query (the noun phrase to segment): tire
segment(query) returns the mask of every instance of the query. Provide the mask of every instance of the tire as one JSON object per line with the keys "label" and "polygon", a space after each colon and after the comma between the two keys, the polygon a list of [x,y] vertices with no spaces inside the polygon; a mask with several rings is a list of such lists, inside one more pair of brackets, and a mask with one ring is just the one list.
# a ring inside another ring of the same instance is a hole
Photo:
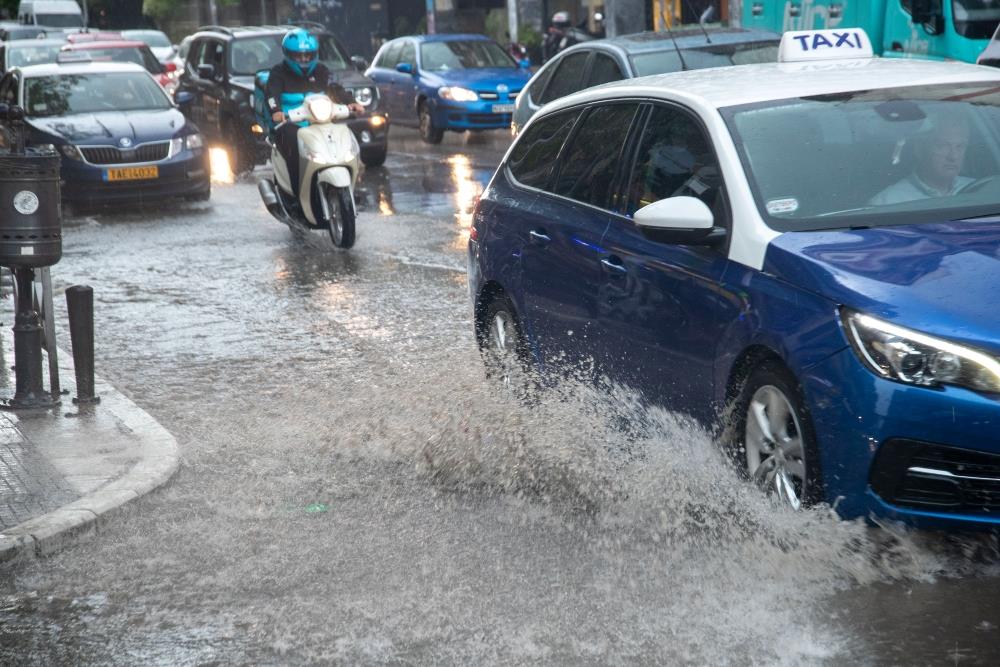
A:
{"label": "tire", "polygon": [[437,144],[441,143],[444,134],[444,130],[433,125],[433,119],[431,115],[429,107],[425,102],[421,102],[418,110],[419,124],[419,133],[421,138],[425,143],[432,144]]}
{"label": "tire", "polygon": [[815,432],[798,382],[784,365],[775,361],[765,361],[751,371],[736,400],[732,412],[734,421],[729,443],[734,460],[743,474],[766,493],[779,495],[782,503],[797,509],[821,502],[824,495]]}
{"label": "tire", "polygon": [[521,330],[518,318],[511,302],[504,296],[498,296],[489,303],[479,324],[477,337],[487,377],[494,380],[505,389],[522,392],[528,388],[529,355],[527,345]]}
{"label": "tire", "polygon": [[364,150],[361,153],[361,158],[364,164],[368,167],[378,167],[383,165],[387,156],[387,146],[381,146],[383,147]]}
{"label": "tire", "polygon": [[230,139],[225,146],[230,168],[234,175],[238,177],[242,175],[253,171],[255,164],[255,157],[253,144],[248,142],[247,138],[242,136],[230,126],[230,131],[228,135]]}
{"label": "tire", "polygon": [[353,204],[350,200],[350,191],[346,188],[336,188],[324,183],[323,190],[323,195],[326,199],[331,213],[331,218],[329,222],[329,233],[334,246],[345,249],[350,248],[354,245],[356,236],[355,219],[356,215]]}

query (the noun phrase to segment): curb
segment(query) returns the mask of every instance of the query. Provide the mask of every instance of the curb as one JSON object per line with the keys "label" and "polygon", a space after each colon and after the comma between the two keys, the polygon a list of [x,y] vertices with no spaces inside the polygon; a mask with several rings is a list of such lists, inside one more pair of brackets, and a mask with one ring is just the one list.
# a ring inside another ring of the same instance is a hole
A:
{"label": "curb", "polygon": [[[102,523],[129,503],[164,485],[179,468],[179,449],[175,438],[147,413],[99,377],[95,375],[95,393],[102,398],[99,405],[81,408],[81,414],[86,410],[98,410],[115,418],[119,427],[127,436],[136,440],[140,451],[139,460],[123,474],[96,490],[56,510],[31,519],[4,531],[0,536],[0,566],[52,555],[79,539],[96,533]],[[60,378],[76,378],[71,356],[59,347]],[[79,446],[97,448],[100,442],[81,442]],[[66,395],[61,410],[71,405],[70,396]],[[63,382],[74,390],[73,382]]]}

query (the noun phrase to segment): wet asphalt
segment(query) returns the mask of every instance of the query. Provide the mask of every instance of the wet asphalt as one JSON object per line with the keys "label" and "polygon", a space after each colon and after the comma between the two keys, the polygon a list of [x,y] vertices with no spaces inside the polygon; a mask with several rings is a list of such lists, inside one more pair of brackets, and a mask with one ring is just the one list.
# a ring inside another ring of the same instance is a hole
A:
{"label": "wet asphalt", "polygon": [[[80,212],[66,219],[64,258],[52,271],[59,282],[95,287],[98,371],[179,438],[182,467],[168,487],[142,500],[95,537],[46,560],[0,570],[0,664],[737,664],[995,665],[1000,661],[1000,564],[995,541],[908,534],[837,521],[824,509],[795,513],[774,506],[731,476],[704,432],[680,418],[643,407],[625,391],[609,395],[571,384],[529,406],[512,400],[486,381],[472,336],[464,254],[470,210],[507,146],[506,134],[448,135],[441,146],[427,147],[412,132],[395,128],[386,166],[367,170],[361,183],[357,246],[335,251],[325,234],[297,235],[267,216],[252,178],[215,184],[211,203]],[[639,434],[621,426],[642,421]]]}

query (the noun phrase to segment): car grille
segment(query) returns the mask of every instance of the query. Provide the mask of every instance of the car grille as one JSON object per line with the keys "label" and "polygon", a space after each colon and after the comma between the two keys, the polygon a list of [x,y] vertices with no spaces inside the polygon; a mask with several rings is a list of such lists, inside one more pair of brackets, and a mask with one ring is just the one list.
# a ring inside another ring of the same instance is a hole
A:
{"label": "car grille", "polygon": [[[500,100],[500,95],[495,92],[480,92],[476,91],[480,99],[488,101]],[[507,98],[511,101],[515,100],[520,90],[511,91],[506,94]]]}
{"label": "car grille", "polygon": [[1000,512],[1000,455],[915,441],[897,439],[888,441],[880,449],[872,468],[871,481],[873,490],[886,501],[896,505],[918,509],[970,512]]}
{"label": "car grille", "polygon": [[169,156],[170,141],[164,141],[145,144],[129,149],[122,149],[112,146],[98,146],[78,147],[88,163],[98,165],[123,164],[153,162],[165,159]]}

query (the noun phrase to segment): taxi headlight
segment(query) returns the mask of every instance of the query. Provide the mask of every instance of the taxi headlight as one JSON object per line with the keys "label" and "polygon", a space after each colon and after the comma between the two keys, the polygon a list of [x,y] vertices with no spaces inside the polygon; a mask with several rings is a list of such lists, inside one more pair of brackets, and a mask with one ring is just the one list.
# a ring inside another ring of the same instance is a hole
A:
{"label": "taxi headlight", "polygon": [[372,88],[368,87],[364,87],[362,88],[358,88],[353,90],[354,97],[357,102],[363,106],[368,107],[374,102],[374,94]]}
{"label": "taxi headlight", "polygon": [[59,151],[66,157],[78,161],[83,161],[84,159],[82,154],[76,146],[71,144],[64,144],[59,146]]}
{"label": "taxi headlight", "polygon": [[332,100],[324,96],[310,98],[306,103],[310,114],[316,122],[321,124],[330,122],[333,118],[334,106]]}
{"label": "taxi headlight", "polygon": [[977,391],[1000,393],[1000,360],[984,352],[896,325],[858,312],[842,309],[841,318],[853,349],[865,366],[878,375],[896,381],[908,384],[935,387],[945,384],[958,386]]}
{"label": "taxi headlight", "polygon": [[438,91],[440,97],[447,100],[461,102],[472,102],[478,100],[478,94],[471,90],[464,88],[455,86],[449,87],[440,87]]}

